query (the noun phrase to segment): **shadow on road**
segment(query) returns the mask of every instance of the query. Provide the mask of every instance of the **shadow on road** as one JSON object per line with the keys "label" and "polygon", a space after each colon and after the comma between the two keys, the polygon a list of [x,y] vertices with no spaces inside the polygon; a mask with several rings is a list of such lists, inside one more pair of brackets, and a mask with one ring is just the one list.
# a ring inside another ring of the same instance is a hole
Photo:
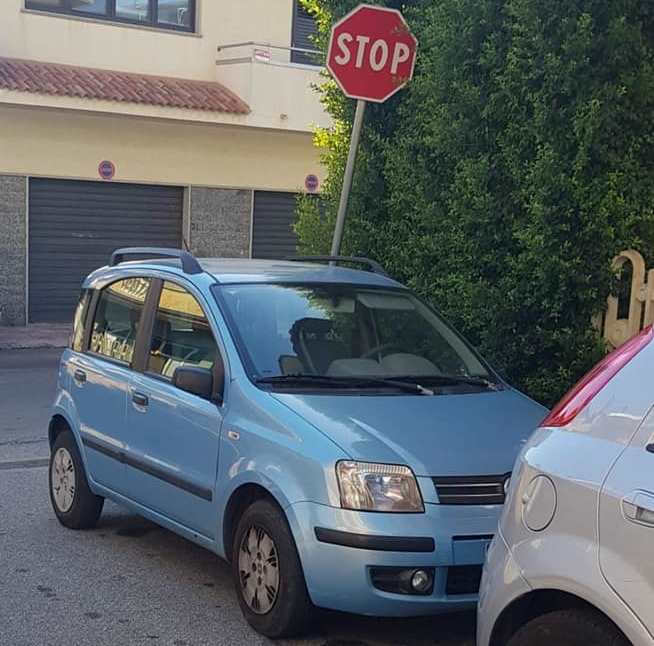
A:
{"label": "shadow on road", "polygon": [[[474,612],[459,613],[451,615],[411,618],[372,618],[320,609],[316,614],[315,628],[302,640],[286,640],[279,642],[289,646],[304,644],[315,644],[319,646],[357,646],[398,645],[415,646],[429,645],[450,646],[470,646],[474,645],[475,621]],[[180,579],[193,580],[203,579],[202,587],[227,590],[235,608],[237,604],[233,589],[229,565],[221,559],[171,532],[135,515],[124,513],[104,513],[98,526],[92,533],[100,537],[129,541],[132,548],[136,542],[146,558],[157,561],[164,570],[169,567],[184,571]]]}

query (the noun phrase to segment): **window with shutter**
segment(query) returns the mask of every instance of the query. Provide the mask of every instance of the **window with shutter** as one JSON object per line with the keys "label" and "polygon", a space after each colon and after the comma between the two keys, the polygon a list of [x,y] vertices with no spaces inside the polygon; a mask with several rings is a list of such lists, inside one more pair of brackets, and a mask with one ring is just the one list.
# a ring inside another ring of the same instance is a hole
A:
{"label": "window with shutter", "polygon": [[300,4],[299,0],[294,0],[294,10],[292,36],[292,46],[291,61],[295,63],[314,65],[320,65],[320,62],[316,59],[316,55],[296,50],[315,50],[316,46],[312,39],[317,32],[317,27],[314,18]]}

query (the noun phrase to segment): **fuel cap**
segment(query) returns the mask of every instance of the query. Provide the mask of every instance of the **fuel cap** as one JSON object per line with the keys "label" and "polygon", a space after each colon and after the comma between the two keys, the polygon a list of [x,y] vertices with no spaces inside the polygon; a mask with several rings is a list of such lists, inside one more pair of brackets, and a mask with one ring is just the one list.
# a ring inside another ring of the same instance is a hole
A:
{"label": "fuel cap", "polygon": [[553,482],[546,475],[538,475],[530,482],[522,496],[522,516],[524,525],[530,530],[537,532],[544,530],[551,523],[556,511],[557,501],[556,490]]}

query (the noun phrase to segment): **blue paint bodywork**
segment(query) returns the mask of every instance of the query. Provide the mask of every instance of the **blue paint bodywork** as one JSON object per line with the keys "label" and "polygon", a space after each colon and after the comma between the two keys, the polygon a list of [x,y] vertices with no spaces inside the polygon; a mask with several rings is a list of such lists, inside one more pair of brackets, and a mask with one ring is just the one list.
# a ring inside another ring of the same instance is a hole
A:
{"label": "blue paint bodywork", "polygon": [[[305,394],[271,392],[257,387],[248,376],[229,328],[211,291],[216,284],[316,282],[402,288],[396,281],[373,273],[306,263],[240,260],[200,260],[206,273],[187,276],[173,262],[127,263],[93,272],[84,285],[97,290],[119,278],[144,275],[175,281],[193,293],[205,311],[225,362],[225,399],[220,407],[151,377],[95,356],[66,350],[63,355],[53,415],[64,418],[80,446],[91,489],[222,555],[226,555],[223,518],[232,496],[243,486],[255,484],[265,489],[283,509],[296,542],[311,598],[316,605],[363,614],[397,616],[433,613],[464,608],[476,603],[476,595],[446,595],[445,576],[449,566],[482,564],[487,537],[495,532],[501,506],[459,506],[439,504],[431,476],[500,474],[509,472],[523,443],[545,414],[545,409],[509,387],[494,391],[436,396]],[[407,465],[415,472],[425,505],[424,514],[362,513],[341,508],[334,465],[342,458]],[[431,553],[376,551],[322,543],[316,539],[315,527],[367,535],[434,538],[437,548]],[[435,566],[437,576],[433,593],[427,596],[400,595],[375,589],[370,578],[371,566]],[[151,465],[172,479],[180,475],[195,488],[195,494],[146,472]],[[148,394],[151,403],[145,411],[131,402],[134,390]],[[87,382],[79,386],[72,377],[80,367],[87,373]],[[480,538],[464,544],[452,540],[460,536]],[[89,442],[108,450],[114,455],[89,447]],[[134,460],[146,468],[133,468]]]}

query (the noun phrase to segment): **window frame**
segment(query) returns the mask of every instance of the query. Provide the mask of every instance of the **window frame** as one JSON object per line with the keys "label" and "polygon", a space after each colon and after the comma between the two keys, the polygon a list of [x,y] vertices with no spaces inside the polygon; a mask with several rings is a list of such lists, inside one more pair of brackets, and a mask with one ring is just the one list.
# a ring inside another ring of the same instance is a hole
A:
{"label": "window frame", "polygon": [[[152,281],[145,304],[146,310],[136,341],[132,369],[146,377],[168,384],[173,388],[172,379],[148,370],[149,356],[154,328],[154,324],[164,283],[168,282],[173,284],[189,293],[197,302],[208,324],[217,351],[216,358],[212,371],[214,380],[214,388],[211,402],[222,407],[225,401],[225,391],[227,382],[226,369],[226,363],[221,345],[218,341],[218,337],[212,325],[206,308],[198,297],[188,285],[172,277],[163,278],[151,276]],[[221,372],[223,376],[223,392],[217,392],[216,388]]]}
{"label": "window frame", "polygon": [[147,0],[150,14],[150,19],[146,21],[140,21],[122,17],[116,14],[116,0],[107,0],[107,11],[103,14],[96,14],[72,9],[72,0],[64,0],[61,7],[52,6],[40,0],[24,0],[24,10],[75,17],[94,21],[114,23],[167,31],[196,34],[197,32],[198,0],[189,0],[190,20],[190,27],[158,22],[158,0]]}
{"label": "window frame", "polygon": [[[133,370],[139,349],[148,319],[148,305],[153,289],[155,278],[144,274],[128,275],[117,278],[105,284],[98,288],[88,288],[93,292],[90,301],[88,308],[82,345],[80,352],[94,358],[106,361],[117,366]],[[130,362],[124,361],[95,352],[91,351],[90,344],[94,322],[97,315],[99,303],[103,292],[116,283],[135,278],[146,279],[150,281],[148,292],[144,301],[138,331],[135,340],[134,350]]]}
{"label": "window frame", "polygon": [[[89,328],[89,317],[95,296],[95,290],[88,288],[82,288],[73,319],[73,324],[69,339],[68,348],[74,352],[81,353],[86,352],[87,342],[87,332]],[[81,337],[77,348],[76,346],[76,340],[78,329]],[[78,310],[80,314],[79,328],[76,322]]]}

